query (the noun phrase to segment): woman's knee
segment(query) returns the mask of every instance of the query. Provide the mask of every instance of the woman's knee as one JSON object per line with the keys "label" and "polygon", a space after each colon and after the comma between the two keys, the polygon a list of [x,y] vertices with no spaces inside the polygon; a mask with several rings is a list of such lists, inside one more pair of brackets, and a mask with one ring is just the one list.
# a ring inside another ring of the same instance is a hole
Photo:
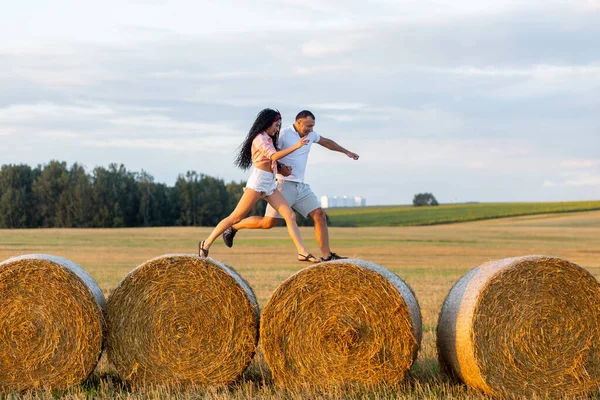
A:
{"label": "woman's knee", "polygon": [[228,218],[228,222],[232,225],[236,224],[242,220],[243,219],[241,216],[232,214]]}
{"label": "woman's knee", "polygon": [[296,223],[296,216],[294,212],[290,209],[290,210],[284,212],[283,216],[286,222],[289,223]]}

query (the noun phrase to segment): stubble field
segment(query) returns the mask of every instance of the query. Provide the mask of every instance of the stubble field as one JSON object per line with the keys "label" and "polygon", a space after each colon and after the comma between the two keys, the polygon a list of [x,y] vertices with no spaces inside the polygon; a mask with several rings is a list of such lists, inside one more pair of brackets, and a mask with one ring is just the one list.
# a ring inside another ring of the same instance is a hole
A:
{"label": "stubble field", "polygon": [[[259,353],[240,381],[228,387],[188,388],[179,390],[162,388],[131,388],[121,382],[104,356],[93,375],[84,385],[64,391],[47,392],[41,391],[24,393],[19,396],[25,398],[61,397],[66,398],[198,398],[302,398],[315,396],[385,398],[481,398],[480,394],[439,374],[435,344],[435,328],[442,303],[451,286],[467,271],[489,260],[533,254],[549,255],[564,258],[585,268],[598,278],[600,274],[600,211],[528,216],[448,225],[409,227],[330,228],[332,249],[340,254],[372,261],[395,272],[414,290],[422,311],[424,336],[418,358],[408,378],[394,388],[351,388],[346,391],[332,390],[325,393],[289,393],[273,386],[267,366]],[[198,239],[206,238],[211,228],[139,228],[135,229],[98,229],[0,230],[0,260],[23,254],[42,253],[64,257],[77,263],[93,276],[107,297],[128,272],[149,259],[168,253],[195,253]],[[220,240],[211,249],[211,256],[233,267],[250,283],[262,308],[275,288],[291,275],[307,265],[296,261],[295,249],[284,228],[279,227],[269,230],[242,231],[237,235],[234,248],[226,248]],[[311,227],[300,229],[310,251],[317,255],[318,249]]]}

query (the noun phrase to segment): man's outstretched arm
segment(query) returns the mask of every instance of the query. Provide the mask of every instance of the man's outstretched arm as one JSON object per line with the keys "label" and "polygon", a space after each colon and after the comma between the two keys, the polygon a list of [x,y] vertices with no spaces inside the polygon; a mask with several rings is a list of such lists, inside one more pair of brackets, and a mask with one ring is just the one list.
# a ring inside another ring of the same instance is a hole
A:
{"label": "man's outstretched arm", "polygon": [[319,141],[317,143],[326,148],[330,150],[340,152],[345,154],[349,157],[355,160],[358,160],[359,156],[359,155],[350,151],[339,145],[339,144],[332,140],[321,136]]}

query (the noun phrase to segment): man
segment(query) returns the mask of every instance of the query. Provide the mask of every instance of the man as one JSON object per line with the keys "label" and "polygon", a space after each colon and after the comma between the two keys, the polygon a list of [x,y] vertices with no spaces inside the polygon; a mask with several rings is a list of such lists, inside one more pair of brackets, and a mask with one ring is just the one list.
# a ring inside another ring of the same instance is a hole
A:
{"label": "man", "polygon": [[[315,123],[315,116],[309,110],[303,110],[297,115],[293,125],[284,129],[280,133],[277,147],[282,150],[292,146],[305,137],[309,140],[308,144],[285,157],[280,160],[279,169],[277,177],[278,187],[290,206],[304,217],[311,217],[314,221],[315,235],[322,254],[320,261],[326,261],[345,258],[331,251],[329,243],[329,237],[326,216],[310,186],[304,183],[304,177],[309,153],[312,143],[317,143],[330,150],[343,153],[357,161],[360,155],[349,151],[330,139],[324,137],[313,131]],[[282,217],[268,204],[264,217],[252,216],[244,219],[227,230],[223,233],[223,240],[228,247],[232,247],[234,238],[237,232],[242,229],[269,229],[277,225]],[[298,261],[320,262],[311,254],[304,256],[299,255]]]}

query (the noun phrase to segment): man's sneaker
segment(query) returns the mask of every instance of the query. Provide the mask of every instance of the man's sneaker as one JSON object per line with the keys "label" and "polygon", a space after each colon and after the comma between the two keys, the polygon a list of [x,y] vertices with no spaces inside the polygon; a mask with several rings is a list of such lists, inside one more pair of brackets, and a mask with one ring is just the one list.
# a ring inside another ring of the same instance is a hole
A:
{"label": "man's sneaker", "polygon": [[222,235],[224,242],[226,246],[231,248],[233,246],[233,242],[235,235],[239,231],[232,227],[229,227],[224,231]]}
{"label": "man's sneaker", "polygon": [[326,258],[321,257],[321,262],[331,261],[332,260],[346,259],[349,257],[344,257],[337,254],[333,252],[331,252],[330,256]]}

